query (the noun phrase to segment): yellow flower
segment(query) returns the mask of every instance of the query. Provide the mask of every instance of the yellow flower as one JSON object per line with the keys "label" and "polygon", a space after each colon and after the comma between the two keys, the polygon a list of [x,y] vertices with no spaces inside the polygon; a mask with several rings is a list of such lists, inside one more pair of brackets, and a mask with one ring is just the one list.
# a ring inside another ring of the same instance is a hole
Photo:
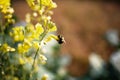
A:
{"label": "yellow flower", "polygon": [[30,40],[28,41],[39,40],[40,35],[44,32],[44,30],[41,24],[39,23],[38,22],[35,26],[31,24],[28,24],[26,28],[25,27],[26,34],[25,35],[25,39]]}
{"label": "yellow flower", "polygon": [[26,22],[29,23],[31,22],[31,16],[28,12],[26,15]]}
{"label": "yellow flower", "polygon": [[7,43],[3,43],[5,44],[1,45],[0,50],[4,52],[2,53],[10,52],[11,51],[15,51],[15,48],[10,47]]}
{"label": "yellow flower", "polygon": [[40,34],[39,35],[43,33],[44,31],[44,30],[41,24],[39,23],[38,22],[35,26],[36,30],[36,34]]}
{"label": "yellow flower", "polygon": [[33,12],[33,16],[36,17],[38,16],[38,13],[37,12]]}
{"label": "yellow flower", "polygon": [[10,0],[0,0],[0,6],[1,12],[5,13],[9,12],[10,6]]}
{"label": "yellow flower", "polygon": [[29,41],[25,39],[26,40],[22,43],[24,44],[18,44],[18,52],[20,53],[24,53],[28,52],[30,48],[32,45]]}
{"label": "yellow flower", "polygon": [[56,8],[57,7],[56,3],[55,3],[51,0],[41,0],[42,5],[47,6],[51,8]]}
{"label": "yellow flower", "polygon": [[57,30],[57,28],[55,24],[56,23],[54,23],[50,21],[48,23],[49,32],[52,32]]}
{"label": "yellow flower", "polygon": [[23,63],[24,65],[25,63],[24,59],[20,58],[19,57],[19,62],[22,66]]}
{"label": "yellow flower", "polygon": [[29,23],[28,25],[27,23],[26,29],[26,33],[30,34],[32,31],[33,33],[33,31],[35,28],[33,24]]}
{"label": "yellow flower", "polygon": [[48,80],[48,75],[46,74],[44,74],[41,79],[42,80]]}
{"label": "yellow flower", "polygon": [[10,6],[10,0],[0,0],[0,5],[4,6],[7,7],[5,6]]}
{"label": "yellow flower", "polygon": [[40,47],[39,42],[33,42],[33,46],[36,50],[37,49]]}
{"label": "yellow flower", "polygon": [[22,44],[18,44],[18,51],[19,53],[23,53],[24,51],[22,50],[24,50],[22,46]]}
{"label": "yellow flower", "polygon": [[56,8],[57,7],[56,3],[55,3],[51,0],[35,0],[37,1],[33,0],[27,0],[28,5],[32,8],[30,9],[36,10],[34,11],[39,11],[43,6],[48,7],[51,9],[52,8]]}
{"label": "yellow flower", "polygon": [[47,58],[43,55],[40,54],[39,57],[39,61],[41,64],[45,64],[47,60]]}
{"label": "yellow flower", "polygon": [[33,58],[32,57],[31,57],[24,58],[27,60],[25,61],[32,64],[33,62]]}
{"label": "yellow flower", "polygon": [[52,39],[57,40],[58,40],[58,37],[52,34],[48,36],[44,39],[44,43],[46,43],[52,40]]}
{"label": "yellow flower", "polygon": [[13,30],[13,32],[10,32],[10,36],[13,37],[14,41],[16,42],[23,41],[24,40],[24,36],[23,27],[21,26],[19,27],[15,27],[11,30]]}

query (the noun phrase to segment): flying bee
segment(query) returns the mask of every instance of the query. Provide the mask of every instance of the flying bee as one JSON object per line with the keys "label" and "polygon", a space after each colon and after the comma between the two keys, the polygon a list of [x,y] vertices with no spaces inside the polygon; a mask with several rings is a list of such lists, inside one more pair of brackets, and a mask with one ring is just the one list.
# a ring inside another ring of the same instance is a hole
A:
{"label": "flying bee", "polygon": [[60,35],[56,36],[58,37],[57,41],[60,45],[61,44],[65,43],[64,37]]}
{"label": "flying bee", "polygon": [[60,35],[56,36],[54,35],[49,35],[44,41],[44,43],[45,45],[47,41],[48,42],[52,39],[56,40],[59,44],[61,44],[65,43],[64,37]]}

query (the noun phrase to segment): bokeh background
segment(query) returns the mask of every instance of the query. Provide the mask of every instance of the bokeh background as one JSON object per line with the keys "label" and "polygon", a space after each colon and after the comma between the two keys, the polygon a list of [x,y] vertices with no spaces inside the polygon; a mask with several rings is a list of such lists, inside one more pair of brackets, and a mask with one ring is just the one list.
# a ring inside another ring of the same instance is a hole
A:
{"label": "bokeh background", "polygon": [[[59,53],[62,55],[69,55],[70,58],[69,65],[66,66],[66,69],[70,77],[65,80],[120,80],[120,73],[119,75],[120,69],[120,50],[119,52],[120,44],[120,39],[119,41],[120,35],[120,6],[119,1],[113,0],[114,1],[94,0],[53,0],[57,3],[58,7],[52,11],[54,11],[54,13],[52,17],[58,28],[58,32],[57,33],[62,35],[65,39],[66,43],[61,45],[61,49]],[[18,17],[18,21],[22,23],[25,19],[25,13],[30,12],[29,8],[26,3],[25,0],[12,0],[13,6]]]}

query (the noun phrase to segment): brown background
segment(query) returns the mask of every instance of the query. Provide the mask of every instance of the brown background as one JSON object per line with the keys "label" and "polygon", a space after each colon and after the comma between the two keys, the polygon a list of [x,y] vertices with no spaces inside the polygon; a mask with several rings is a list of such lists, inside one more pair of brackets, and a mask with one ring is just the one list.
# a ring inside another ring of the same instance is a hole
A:
{"label": "brown background", "polygon": [[[114,2],[96,1],[70,0],[55,0],[55,1],[58,5],[59,6],[55,9],[54,10],[53,20],[56,24],[58,27],[58,34],[62,34],[65,38],[66,42],[66,44],[63,44],[62,49],[62,53],[67,53],[71,55],[72,56],[72,60],[71,64],[68,68],[72,75],[77,75],[75,76],[83,75],[87,72],[89,67],[89,63],[88,59],[89,55],[93,52],[95,52],[101,56],[106,62],[108,61],[111,54],[115,49],[114,47],[110,46],[106,40],[105,40],[104,36],[107,30],[112,29],[117,29],[119,32],[120,18],[120,7],[118,3]],[[19,16],[19,19],[24,20],[25,14],[30,11],[27,5],[24,0],[16,0],[18,1],[13,1],[13,5],[15,9],[16,14]]]}

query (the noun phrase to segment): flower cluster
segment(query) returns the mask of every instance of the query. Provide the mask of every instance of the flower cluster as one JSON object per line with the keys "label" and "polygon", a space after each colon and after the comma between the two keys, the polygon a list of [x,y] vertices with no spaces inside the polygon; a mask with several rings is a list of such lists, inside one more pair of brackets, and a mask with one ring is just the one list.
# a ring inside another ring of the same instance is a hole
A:
{"label": "flower cluster", "polygon": [[[0,31],[4,31],[6,27],[5,25],[12,24],[10,23],[15,23],[15,20],[13,18],[14,9],[11,7],[10,8],[11,3],[10,5],[10,0],[0,0],[0,18],[2,18],[0,24],[1,22],[0,27],[1,25]],[[3,23],[4,23],[4,24],[3,25]]]}
{"label": "flower cluster", "polygon": [[[29,6],[32,10],[32,12],[26,14],[26,25],[24,26],[17,26],[11,25],[15,23],[13,16],[14,11],[12,7],[11,8],[10,0],[0,0],[0,21],[1,19],[0,26],[0,63],[3,65],[1,69],[1,65],[0,64],[0,69],[2,73],[0,73],[0,77],[1,79],[10,80],[33,80],[40,79],[37,77],[32,76],[37,73],[39,66],[39,64],[45,64],[47,59],[44,55],[41,49],[42,43],[46,43],[52,39],[57,39],[57,36],[56,36],[52,34],[52,36],[49,36],[47,35],[51,33],[49,32],[53,32],[57,30],[57,28],[54,22],[51,21],[52,9],[57,7],[57,5],[51,0],[26,0]],[[48,78],[41,78],[45,80]],[[24,72],[25,71],[27,71],[23,74],[20,74]],[[20,70],[18,69],[16,68],[20,68]],[[8,67],[9,66],[11,67]]]}

